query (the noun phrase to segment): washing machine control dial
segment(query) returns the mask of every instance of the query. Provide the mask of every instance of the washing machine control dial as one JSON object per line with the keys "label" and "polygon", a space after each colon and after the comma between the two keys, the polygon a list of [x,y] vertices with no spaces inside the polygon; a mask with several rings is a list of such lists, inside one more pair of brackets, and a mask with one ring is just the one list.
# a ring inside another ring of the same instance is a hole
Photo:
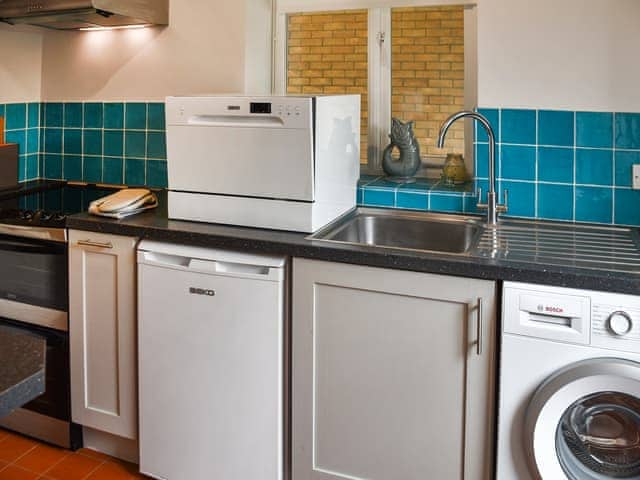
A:
{"label": "washing machine control dial", "polygon": [[614,334],[618,336],[624,336],[631,331],[633,326],[633,322],[629,314],[623,311],[616,311],[611,314],[608,318],[607,323],[609,330]]}

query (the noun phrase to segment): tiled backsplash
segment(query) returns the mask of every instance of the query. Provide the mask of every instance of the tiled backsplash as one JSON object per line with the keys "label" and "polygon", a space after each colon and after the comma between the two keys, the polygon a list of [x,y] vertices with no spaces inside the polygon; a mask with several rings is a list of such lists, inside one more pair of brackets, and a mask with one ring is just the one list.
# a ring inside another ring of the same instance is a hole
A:
{"label": "tiled backsplash", "polygon": [[20,145],[19,152],[19,180],[22,181],[41,178],[40,161],[40,144],[41,132],[40,127],[41,103],[20,103],[15,104],[0,105],[0,117],[5,117],[5,139],[7,143],[17,143]]}
{"label": "tiled backsplash", "polygon": [[[518,217],[628,225],[640,225],[640,191],[632,190],[632,164],[640,164],[640,114],[506,109],[479,109],[491,122],[497,136],[496,167],[501,202],[505,188],[509,193],[509,215]],[[466,186],[460,191],[444,188],[439,184],[423,182],[411,185],[398,186],[379,179],[364,178],[360,185],[359,200],[362,204],[407,208],[462,212],[474,212],[477,200],[474,193],[477,186],[486,192],[488,184],[488,146],[486,134],[480,128],[476,137],[475,173],[474,187]]]}
{"label": "tiled backsplash", "polygon": [[163,187],[167,185],[166,144],[164,103],[118,102],[114,103],[88,102],[84,103],[50,103],[10,104],[0,107],[0,114],[5,113],[6,119],[7,141],[19,143],[21,155],[20,180],[29,180],[39,178]]}
{"label": "tiled backsplash", "polygon": [[[632,164],[640,164],[640,114],[506,109],[479,109],[493,124],[497,141],[496,152],[497,186],[502,202],[504,189],[509,191],[509,215],[519,217],[629,225],[640,225],[640,191],[632,190]],[[20,144],[20,181],[41,178],[167,187],[167,175],[164,103],[114,102],[87,102],[83,103],[21,103],[0,105],[0,115],[6,117],[6,140]],[[382,177],[362,176],[358,192],[358,203],[366,205],[439,211],[476,213],[476,187],[486,192],[488,183],[488,147],[486,134],[480,129],[476,135],[475,182],[459,187],[450,187],[433,180],[418,179],[415,184],[401,185],[388,182]]]}

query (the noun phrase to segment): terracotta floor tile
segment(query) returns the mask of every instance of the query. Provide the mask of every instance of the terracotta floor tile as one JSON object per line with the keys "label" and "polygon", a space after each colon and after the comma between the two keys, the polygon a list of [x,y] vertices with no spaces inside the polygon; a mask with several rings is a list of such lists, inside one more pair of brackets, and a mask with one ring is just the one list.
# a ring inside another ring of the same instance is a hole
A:
{"label": "terracotta floor tile", "polygon": [[49,469],[69,454],[69,452],[62,449],[40,444],[14,462],[14,464],[22,468],[38,473],[43,474]]}
{"label": "terracotta floor tile", "polygon": [[12,434],[9,434],[0,441],[0,460],[11,463],[35,447],[37,444],[36,442],[23,437]]}
{"label": "terracotta floor tile", "polygon": [[109,461],[114,459],[110,456],[100,452],[86,448],[81,448],[75,453],[85,456],[101,461]]}
{"label": "terracotta floor tile", "polygon": [[13,465],[10,465],[0,471],[0,480],[36,480],[39,476],[39,474],[22,469]]}
{"label": "terracotta floor tile", "polygon": [[132,469],[120,464],[109,462],[105,462],[86,479],[89,480],[131,480],[137,473],[137,469],[132,470]]}
{"label": "terracotta floor tile", "polygon": [[52,469],[46,472],[46,476],[56,480],[80,480],[84,478],[104,462],[78,454],[73,454],[66,457],[52,468]]}

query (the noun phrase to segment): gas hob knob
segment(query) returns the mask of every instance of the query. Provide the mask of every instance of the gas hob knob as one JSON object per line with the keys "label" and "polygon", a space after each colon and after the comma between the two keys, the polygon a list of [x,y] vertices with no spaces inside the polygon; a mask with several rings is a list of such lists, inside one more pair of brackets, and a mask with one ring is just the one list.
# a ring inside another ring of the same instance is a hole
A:
{"label": "gas hob knob", "polygon": [[33,212],[29,210],[25,210],[20,213],[20,218],[26,220],[30,220],[32,219],[34,214]]}
{"label": "gas hob knob", "polygon": [[607,321],[609,330],[616,336],[624,336],[628,334],[631,330],[633,326],[633,322],[629,314],[623,311],[616,311],[609,316]]}

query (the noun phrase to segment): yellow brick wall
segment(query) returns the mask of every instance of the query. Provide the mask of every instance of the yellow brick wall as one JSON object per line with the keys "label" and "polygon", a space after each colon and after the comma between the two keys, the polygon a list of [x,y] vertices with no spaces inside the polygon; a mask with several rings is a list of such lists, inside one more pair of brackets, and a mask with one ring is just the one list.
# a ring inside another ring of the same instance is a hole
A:
{"label": "yellow brick wall", "polygon": [[[464,12],[462,6],[442,7],[396,8],[392,10],[392,115],[404,121],[415,120],[415,132],[420,144],[422,155],[443,153],[435,147],[440,126],[449,115],[464,108]],[[446,151],[451,152],[464,153],[464,127],[461,121],[452,127],[447,138]]]}
{"label": "yellow brick wall", "polygon": [[287,89],[288,94],[343,94],[347,93],[360,94],[362,103],[361,120],[361,163],[367,163],[368,96],[367,35],[368,14],[366,10],[353,10],[351,11],[340,11],[293,14],[288,16]]}

